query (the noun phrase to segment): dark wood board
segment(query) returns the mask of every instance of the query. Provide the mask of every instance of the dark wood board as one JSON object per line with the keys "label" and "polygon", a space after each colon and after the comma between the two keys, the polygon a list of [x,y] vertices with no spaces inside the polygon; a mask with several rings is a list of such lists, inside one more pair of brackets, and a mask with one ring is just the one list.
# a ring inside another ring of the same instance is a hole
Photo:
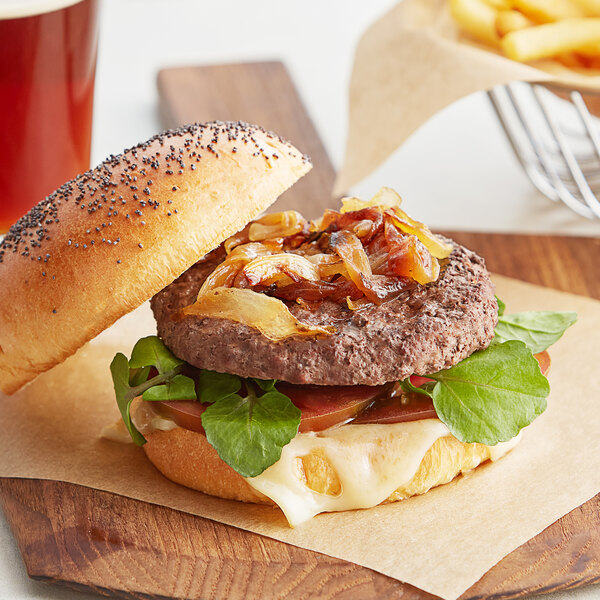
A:
{"label": "dark wood board", "polygon": [[[30,577],[103,594],[131,598],[250,599],[291,598],[380,599],[429,600],[432,595],[362,567],[202,518],[111,494],[70,484],[38,480],[0,479],[0,504],[13,531]],[[166,126],[175,126],[182,121],[239,118],[261,123],[289,137],[314,158],[316,175],[306,189],[314,216],[327,205],[334,174],[327,157],[322,167],[317,160],[323,148],[281,63],[177,69],[160,73],[159,80]],[[506,557],[461,597],[465,600],[484,598],[504,599],[574,587],[600,580],[600,495],[565,516]],[[451,237],[485,255],[490,270],[535,283],[600,299],[599,239],[468,233],[453,233]],[[259,71],[262,89],[270,89],[269,77],[278,79],[278,104],[292,103],[296,108],[287,115],[286,130],[262,118],[267,111],[258,93],[238,96],[239,111],[218,113],[221,104],[211,99],[218,88],[220,97],[231,100],[231,90],[238,90],[241,81],[257,80]],[[307,131],[310,124],[310,136],[301,139],[296,135]]]}

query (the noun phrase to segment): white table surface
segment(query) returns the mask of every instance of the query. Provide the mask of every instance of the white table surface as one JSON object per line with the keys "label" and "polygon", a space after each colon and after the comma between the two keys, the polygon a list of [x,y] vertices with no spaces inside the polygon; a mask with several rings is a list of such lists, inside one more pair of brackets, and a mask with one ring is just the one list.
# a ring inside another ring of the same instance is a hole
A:
{"label": "white table surface", "polygon": [[[155,77],[159,67],[276,59],[284,60],[336,167],[343,161],[347,114],[347,91],[355,45],[362,31],[394,4],[393,0],[371,0],[367,2],[332,0],[104,0],[97,81],[92,163],[150,136],[160,129]],[[532,188],[512,155],[484,95],[474,95],[451,106],[425,124],[389,161],[352,191],[367,198],[382,185],[394,187],[403,195],[408,212],[435,228],[487,231],[553,233],[600,236],[600,221],[592,222],[578,217],[561,205],[552,203]],[[101,596],[74,592],[29,580],[5,518],[0,511],[0,600],[17,600],[39,598],[83,600]],[[600,588],[593,586],[547,596],[551,600],[600,600]]]}

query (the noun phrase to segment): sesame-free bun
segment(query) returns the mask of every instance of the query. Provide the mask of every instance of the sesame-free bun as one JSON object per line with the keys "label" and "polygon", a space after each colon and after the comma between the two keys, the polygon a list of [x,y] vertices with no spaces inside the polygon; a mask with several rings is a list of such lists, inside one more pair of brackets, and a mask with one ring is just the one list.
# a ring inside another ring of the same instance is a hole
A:
{"label": "sesame-free bun", "polygon": [[305,156],[278,136],[248,124],[214,122],[165,132],[114,157],[67,183],[37,205],[13,226],[0,245],[0,389],[10,394],[45,371],[58,364],[107,327],[154,295],[226,238],[240,230],[274,202],[277,197],[312,167]]}
{"label": "sesame-free bun", "polygon": [[[203,434],[178,427],[166,431],[156,430],[144,433],[147,442],[143,447],[148,458],[162,474],[174,482],[211,495],[240,501],[263,504],[274,504],[271,500],[251,487],[242,476],[237,473],[222,460]],[[489,446],[476,443],[469,444],[461,442],[450,434],[437,439],[426,453],[412,479],[395,490],[383,503],[394,502],[425,493],[433,487],[447,483],[463,472],[470,471],[491,458],[493,452]],[[340,481],[337,473],[324,454],[310,453],[297,460],[298,476],[311,489],[319,493],[334,496],[340,492]],[[393,460],[392,450],[383,443],[380,448],[382,460]]]}

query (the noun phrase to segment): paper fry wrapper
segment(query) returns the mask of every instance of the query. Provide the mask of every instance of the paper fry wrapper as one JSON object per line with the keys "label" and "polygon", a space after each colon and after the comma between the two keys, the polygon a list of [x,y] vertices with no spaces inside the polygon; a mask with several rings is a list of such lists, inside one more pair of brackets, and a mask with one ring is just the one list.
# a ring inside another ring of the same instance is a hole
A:
{"label": "paper fry wrapper", "polygon": [[377,168],[420,126],[432,116],[456,100],[475,92],[485,90],[514,81],[545,82],[568,88],[600,91],[600,72],[571,69],[555,61],[539,61],[532,66],[509,60],[493,48],[475,43],[461,33],[450,15],[447,0],[404,0],[370,27],[362,37],[356,51],[349,93],[349,131],[344,162],[336,181],[334,194],[342,194]]}
{"label": "paper fry wrapper", "polygon": [[100,438],[102,429],[119,418],[108,367],[116,351],[129,352],[138,338],[154,332],[154,324],[147,305],[132,313],[66,361],[12,397],[0,396],[0,477],[38,478],[71,482],[192,513],[368,567],[450,600],[455,600],[499,560],[559,518],[600,491],[600,414],[598,408],[600,376],[597,334],[600,329],[600,302],[495,276],[498,295],[507,303],[507,313],[525,310],[576,310],[580,320],[551,348],[552,364],[549,378],[552,388],[547,411],[525,430],[521,443],[500,461],[483,465],[469,474],[418,497],[370,509],[320,515],[295,529],[289,528],[283,514],[275,508],[218,499],[181,487],[165,479],[146,459],[142,448]]}

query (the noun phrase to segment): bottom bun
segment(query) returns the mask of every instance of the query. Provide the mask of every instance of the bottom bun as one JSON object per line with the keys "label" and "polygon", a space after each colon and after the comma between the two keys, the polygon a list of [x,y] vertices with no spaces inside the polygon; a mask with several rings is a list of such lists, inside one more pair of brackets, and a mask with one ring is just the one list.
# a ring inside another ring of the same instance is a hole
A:
{"label": "bottom bun", "polygon": [[[167,431],[155,430],[145,434],[147,440],[144,449],[149,459],[166,477],[177,483],[214,496],[259,504],[276,504],[272,500],[255,489],[240,475],[220,459],[216,451],[208,442],[205,436],[179,427]],[[380,503],[394,502],[427,492],[433,487],[450,482],[459,474],[472,470],[485,461],[498,458],[516,444],[517,439],[495,448],[475,443],[462,443],[449,434],[438,436],[424,453],[412,478],[398,487]],[[296,470],[295,477],[305,486],[321,495],[333,498],[341,493],[342,487],[341,479],[325,453],[317,450],[297,456],[290,470]],[[385,460],[394,460],[393,453],[385,451],[391,450],[396,440],[381,445],[381,440],[377,440],[379,454]],[[348,425],[331,431],[336,435]],[[320,433],[321,438],[327,437],[327,433]],[[350,508],[364,508],[363,505]],[[393,452],[399,451],[396,445]],[[369,427],[362,425],[354,427]]]}
{"label": "bottom bun", "polygon": [[166,431],[158,430],[143,433],[147,441],[143,447],[149,459],[161,473],[174,482],[210,495],[246,502],[265,504],[274,504],[271,500],[253,489],[242,476],[235,471],[220,458],[214,448],[209,444],[205,435],[179,427]]}

